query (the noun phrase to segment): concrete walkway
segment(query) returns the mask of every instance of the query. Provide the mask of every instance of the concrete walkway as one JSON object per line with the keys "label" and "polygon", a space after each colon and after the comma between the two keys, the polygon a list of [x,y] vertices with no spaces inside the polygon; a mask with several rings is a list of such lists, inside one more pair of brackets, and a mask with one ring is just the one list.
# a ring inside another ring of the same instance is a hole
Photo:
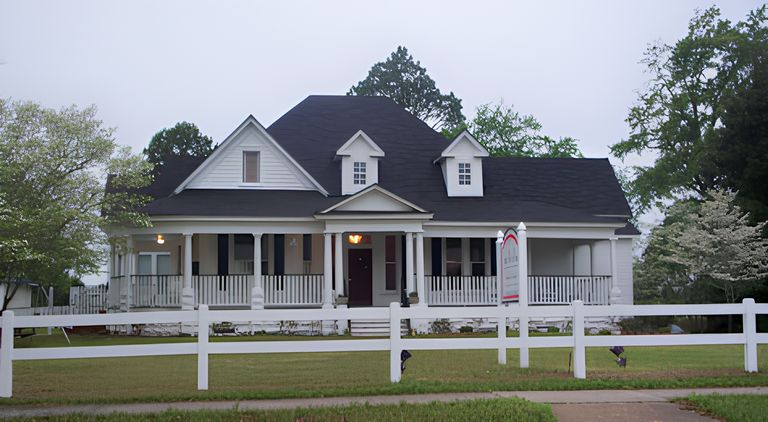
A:
{"label": "concrete walkway", "polygon": [[[181,410],[226,410],[236,408],[241,410],[331,406],[339,406],[355,404],[383,404],[444,402],[460,400],[485,399],[517,397],[536,402],[553,404],[553,409],[561,420],[599,420],[603,417],[584,418],[591,414],[587,405],[598,405],[590,409],[619,409],[623,407],[628,409],[633,406],[610,406],[610,404],[621,403],[654,404],[656,408],[679,409],[677,405],[667,403],[670,399],[695,394],[768,394],[768,386],[747,388],[660,389],[656,390],[590,390],[568,391],[505,391],[481,393],[447,393],[403,395],[346,397],[232,401],[205,401],[158,403],[36,406],[0,406],[0,418],[54,416],[75,413],[98,414],[104,415],[118,412],[135,414],[161,412],[172,409]],[[640,416],[639,406],[634,413],[628,411],[615,414],[627,416],[619,420],[674,420],[668,417],[649,419],[633,419],[632,416]],[[679,420],[694,420],[680,416]],[[568,416],[580,416],[579,419],[568,418]]]}

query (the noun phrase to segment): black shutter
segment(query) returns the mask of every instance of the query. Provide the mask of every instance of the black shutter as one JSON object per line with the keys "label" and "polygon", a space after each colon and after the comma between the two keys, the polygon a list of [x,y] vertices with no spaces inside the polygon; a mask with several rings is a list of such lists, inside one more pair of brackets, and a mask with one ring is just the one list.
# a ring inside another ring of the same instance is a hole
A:
{"label": "black shutter", "polygon": [[303,255],[303,261],[312,261],[312,234],[304,234],[302,239]]}
{"label": "black shutter", "polygon": [[283,234],[275,234],[273,238],[274,238],[274,275],[284,275],[285,271],[285,238]]}
{"label": "black shutter", "polygon": [[491,275],[496,277],[497,273],[497,262],[496,243],[496,239],[492,238],[491,240],[490,238],[491,248],[490,246],[491,255],[490,259],[491,263]]}
{"label": "black shutter", "polygon": [[442,238],[431,238],[431,254],[432,276],[442,276]]}
{"label": "black shutter", "polygon": [[217,242],[218,254],[218,268],[217,275],[228,275],[229,253],[229,234],[218,234]]}

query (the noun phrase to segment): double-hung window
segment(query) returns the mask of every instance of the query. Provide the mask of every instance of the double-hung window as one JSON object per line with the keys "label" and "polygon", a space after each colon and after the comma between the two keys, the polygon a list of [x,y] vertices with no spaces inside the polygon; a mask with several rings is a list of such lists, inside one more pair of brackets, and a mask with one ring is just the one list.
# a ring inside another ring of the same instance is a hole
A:
{"label": "double-hung window", "polygon": [[463,163],[459,162],[458,165],[458,177],[459,185],[471,185],[471,163]]}
{"label": "double-hung window", "polygon": [[358,185],[366,185],[366,162],[353,162],[353,184]]}
{"label": "double-hung window", "polygon": [[260,153],[257,151],[243,151],[243,183],[260,183]]}

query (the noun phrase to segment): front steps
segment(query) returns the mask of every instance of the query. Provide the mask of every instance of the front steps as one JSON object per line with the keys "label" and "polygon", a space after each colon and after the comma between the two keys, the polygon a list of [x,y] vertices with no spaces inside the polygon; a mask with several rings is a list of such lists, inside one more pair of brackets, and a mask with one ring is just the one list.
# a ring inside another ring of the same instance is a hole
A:
{"label": "front steps", "polygon": [[[350,335],[358,337],[390,337],[390,324],[389,320],[361,319],[356,320],[350,320]],[[401,323],[401,336],[404,336],[408,334],[408,328],[407,323],[404,319]]]}

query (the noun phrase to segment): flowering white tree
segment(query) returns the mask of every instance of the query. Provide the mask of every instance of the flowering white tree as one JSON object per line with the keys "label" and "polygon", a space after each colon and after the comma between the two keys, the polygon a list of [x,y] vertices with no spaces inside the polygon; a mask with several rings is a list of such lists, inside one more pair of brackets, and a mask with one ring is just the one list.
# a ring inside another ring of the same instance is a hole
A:
{"label": "flowering white tree", "polygon": [[762,279],[768,277],[768,240],[762,237],[761,233],[766,225],[766,221],[751,227],[748,213],[744,213],[734,201],[737,194],[732,192],[711,190],[707,192],[708,198],[700,204],[693,206],[689,203],[681,202],[670,207],[669,216],[675,220],[669,227],[669,234],[665,254],[660,258],[670,263],[677,264],[685,268],[692,278],[707,282],[715,288],[722,291],[727,302],[735,302],[743,291]]}

